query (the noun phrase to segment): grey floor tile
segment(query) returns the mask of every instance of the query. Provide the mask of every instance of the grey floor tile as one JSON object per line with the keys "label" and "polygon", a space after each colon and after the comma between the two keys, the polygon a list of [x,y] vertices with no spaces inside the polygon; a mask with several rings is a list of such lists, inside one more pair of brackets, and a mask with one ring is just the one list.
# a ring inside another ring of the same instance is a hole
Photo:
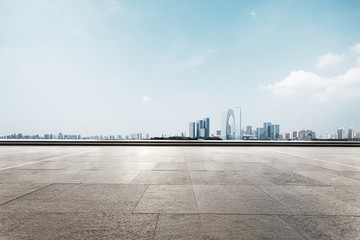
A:
{"label": "grey floor tile", "polygon": [[12,230],[6,234],[1,238],[6,239],[24,239],[28,240],[32,239],[36,240],[41,239],[47,239],[53,236],[57,232],[59,231],[70,222],[79,214],[76,213],[42,213],[29,220],[23,224]]}
{"label": "grey floor tile", "polygon": [[277,239],[282,239],[287,240],[294,239],[299,240],[304,238],[287,223],[277,216],[263,215],[224,215],[202,214],[201,217],[201,221],[206,239]]}
{"label": "grey floor tile", "polygon": [[90,173],[88,177],[82,182],[85,183],[106,183],[113,184],[117,183],[122,184],[127,184],[131,182],[140,172],[141,171],[117,171],[103,170],[99,170],[97,171],[93,171],[93,173]]}
{"label": "grey floor tile", "polygon": [[92,213],[81,214],[74,220],[50,239],[91,239],[153,239],[156,223],[158,217],[157,214],[110,214],[100,213],[96,214]]}
{"label": "grey floor tile", "polygon": [[311,185],[326,185],[325,183],[318,181],[308,177],[303,176],[294,172],[276,172],[278,173],[270,172],[265,172],[257,171],[257,173],[270,180],[278,185]]}
{"label": "grey floor tile", "polygon": [[135,213],[198,213],[197,209],[193,191],[192,187],[187,185],[150,185],[145,192],[134,212]]}
{"label": "grey floor tile", "polygon": [[4,212],[0,214],[0,240],[1,238],[1,237],[10,231],[23,224],[36,215],[35,213],[16,213]]}
{"label": "grey floor tile", "polygon": [[236,171],[190,171],[189,174],[190,172],[191,181],[193,185],[252,185],[244,176],[244,172]]}
{"label": "grey floor tile", "polygon": [[155,165],[152,170],[158,170],[179,171],[187,171],[188,169],[188,168],[186,163],[178,162],[160,162]]}
{"label": "grey floor tile", "polygon": [[315,240],[320,239],[329,240],[327,239],[336,240],[351,240],[360,239],[360,217],[344,216],[310,216],[290,215],[288,216],[281,216],[281,218],[292,226],[296,230],[308,239],[313,239]]}
{"label": "grey floor tile", "polygon": [[201,229],[200,216],[197,214],[160,214],[155,235],[155,239],[162,240],[183,239],[194,240],[198,240],[203,239],[202,228]]}
{"label": "grey floor tile", "polygon": [[320,191],[309,191],[310,188],[301,186],[281,187],[263,186],[262,189],[266,192],[272,197],[285,206],[291,209],[295,214],[314,215],[360,215],[360,208],[357,207],[343,201],[339,200],[327,195]]}
{"label": "grey floor tile", "polygon": [[344,176],[326,171],[296,171],[296,173],[298,173],[302,175],[324,183],[324,184],[331,185],[343,185],[356,186],[360,186],[360,180],[357,180],[352,178],[344,177]]}
{"label": "grey floor tile", "polygon": [[165,185],[169,184],[176,185],[187,185],[191,184],[190,177],[188,171],[143,171],[139,173],[139,175],[130,183],[135,184],[154,184]]}
{"label": "grey floor tile", "polygon": [[15,199],[40,189],[48,185],[49,184],[44,184],[24,183],[0,183],[0,204],[2,204],[13,199]]}
{"label": "grey floor tile", "polygon": [[265,193],[253,186],[234,186],[222,185],[224,186],[216,185],[194,185],[194,191],[198,207],[200,213],[212,213],[231,214],[235,213],[240,214],[290,214],[291,210],[269,196]]}

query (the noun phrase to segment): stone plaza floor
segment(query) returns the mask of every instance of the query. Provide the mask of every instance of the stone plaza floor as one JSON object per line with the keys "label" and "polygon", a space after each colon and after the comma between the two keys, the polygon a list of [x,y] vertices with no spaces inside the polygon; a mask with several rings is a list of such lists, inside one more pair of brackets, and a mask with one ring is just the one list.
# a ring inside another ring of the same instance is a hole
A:
{"label": "stone plaza floor", "polygon": [[40,146],[0,146],[0,239],[206,239],[360,239],[360,147],[169,147],[160,147]]}

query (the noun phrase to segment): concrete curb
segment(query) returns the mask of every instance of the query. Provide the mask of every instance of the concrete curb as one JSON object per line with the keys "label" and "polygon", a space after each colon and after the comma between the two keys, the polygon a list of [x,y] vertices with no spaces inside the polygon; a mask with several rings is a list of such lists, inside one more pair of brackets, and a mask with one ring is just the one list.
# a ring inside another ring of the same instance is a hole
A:
{"label": "concrete curb", "polygon": [[195,147],[199,146],[204,147],[250,147],[300,147],[360,147],[360,141],[227,141],[197,140],[189,141],[167,140],[0,140],[0,146],[180,146],[189,147],[193,146]]}

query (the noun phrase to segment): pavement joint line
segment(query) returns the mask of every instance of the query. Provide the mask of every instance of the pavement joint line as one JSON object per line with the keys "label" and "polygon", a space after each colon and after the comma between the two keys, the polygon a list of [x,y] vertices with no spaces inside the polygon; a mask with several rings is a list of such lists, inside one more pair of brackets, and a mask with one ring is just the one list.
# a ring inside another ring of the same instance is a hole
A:
{"label": "pavement joint line", "polygon": [[33,193],[41,190],[53,184],[54,183],[50,183],[44,186],[34,190],[30,192],[26,193],[23,195],[16,197],[12,199],[10,199],[10,200],[0,204],[0,206],[12,202],[25,196],[29,195]]}
{"label": "pavement joint line", "polygon": [[281,215],[277,215],[277,216],[280,220],[286,224],[292,229],[305,239],[309,239],[307,237],[303,235],[300,231],[296,230],[294,226],[291,225],[291,224],[281,217]]}
{"label": "pavement joint line", "polygon": [[359,169],[360,171],[360,167],[358,167],[346,164],[340,163],[324,160],[311,157],[301,155],[297,154],[289,153],[276,150],[271,149],[267,149],[267,150],[280,153],[289,155],[294,156],[300,157],[312,160],[317,161],[328,163],[330,163],[343,166],[350,167],[350,168]]}
{"label": "pavement joint line", "polygon": [[160,213],[158,213],[157,216],[155,225],[154,232],[152,238],[153,239],[155,239],[158,226],[159,219],[160,215]]}
{"label": "pavement joint line", "polygon": [[6,170],[18,167],[29,165],[36,163],[38,163],[52,160],[60,158],[72,156],[77,155],[88,152],[93,152],[93,150],[89,151],[88,149],[88,151],[84,151],[76,153],[70,154],[54,157],[48,158],[43,160],[30,162],[26,163],[13,166],[2,168],[0,168],[0,171]]}

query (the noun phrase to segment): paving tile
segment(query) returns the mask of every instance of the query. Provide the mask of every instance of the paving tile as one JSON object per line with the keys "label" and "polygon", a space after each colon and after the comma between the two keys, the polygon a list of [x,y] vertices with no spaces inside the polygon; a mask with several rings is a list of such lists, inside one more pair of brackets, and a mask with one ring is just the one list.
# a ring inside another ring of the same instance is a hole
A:
{"label": "paving tile", "polygon": [[1,240],[1,236],[10,231],[23,224],[36,215],[33,213],[16,213],[4,212],[0,214],[0,238]]}
{"label": "paving tile", "polygon": [[309,187],[296,186],[286,187],[261,186],[262,190],[268,193],[272,197],[285,206],[286,206],[292,211],[297,214],[316,215],[355,215],[360,216],[360,208],[357,207],[343,201],[336,199],[324,194],[320,191],[309,191]]}
{"label": "paving tile", "polygon": [[192,184],[195,185],[252,185],[244,176],[244,172],[238,171],[189,171],[191,179]]}
{"label": "paving tile", "polygon": [[159,162],[161,163],[157,163],[152,169],[154,172],[154,170],[158,170],[179,171],[187,171],[188,169],[188,168],[186,163],[178,162]]}
{"label": "paving tile", "polygon": [[120,171],[134,171],[151,170],[156,164],[156,162],[123,162],[117,161],[115,162],[110,162],[105,166],[101,169],[115,171],[117,170]]}
{"label": "paving tile", "polygon": [[135,239],[153,239],[156,223],[158,216],[157,214],[122,214],[100,213],[96,214],[92,213],[82,213],[74,220],[50,239],[58,240],[63,239]]}
{"label": "paving tile", "polygon": [[91,170],[51,170],[46,169],[42,170],[12,170],[7,173],[0,175],[0,182],[15,183],[21,182],[30,183],[49,183],[47,184],[54,183],[80,183],[87,178],[89,173],[91,173]]}
{"label": "paving tile", "polygon": [[145,192],[134,212],[135,213],[198,213],[197,209],[193,191],[192,187],[187,185],[150,185]]}
{"label": "paving tile", "polygon": [[49,170],[54,169],[52,170],[60,169],[64,169],[67,167],[71,166],[73,164],[70,162],[52,161],[43,161],[45,162],[41,162],[27,165],[18,167],[14,169],[34,169],[32,170],[40,169]]}
{"label": "paving tile", "polygon": [[83,182],[84,183],[103,183],[116,184],[114,183],[125,184],[129,183],[141,172],[139,171],[119,171],[101,170],[97,170],[99,171],[94,171],[91,173],[89,175]]}
{"label": "paving tile", "polygon": [[243,177],[251,183],[256,186],[275,186],[278,184],[276,184],[272,181],[258,174],[253,171],[246,171],[248,172],[244,172]]}
{"label": "paving tile", "polygon": [[338,174],[325,171],[295,171],[295,172],[307,177],[311,178],[315,180],[320,181],[326,184],[331,185],[343,185],[356,186],[360,186],[360,180],[358,180],[351,178],[345,177]]}
{"label": "paving tile", "polygon": [[74,219],[78,214],[76,213],[41,213],[23,224],[12,230],[0,238],[7,239],[24,239],[28,240],[35,239],[33,240],[44,239],[48,239]]}
{"label": "paving tile", "polygon": [[242,214],[290,214],[291,210],[275,200],[265,193],[257,188],[252,186],[208,185],[194,185],[193,187],[198,207],[200,213],[212,213],[231,214],[235,213]]}
{"label": "paving tile", "polygon": [[185,156],[173,156],[172,158],[172,162],[186,162],[186,160]]}
{"label": "paving tile", "polygon": [[110,212],[115,213],[132,212],[135,208],[141,197],[145,191],[147,185],[132,185],[128,184],[124,185],[120,184],[82,184],[45,201],[43,200],[36,200],[22,199],[20,198],[2,205],[0,205],[0,212],[80,212]]}
{"label": "paving tile", "polygon": [[21,197],[22,200],[46,200],[56,196],[66,191],[78,186],[78,184],[51,184],[38,190],[32,192]]}
{"label": "paving tile", "polygon": [[188,171],[141,171],[137,177],[130,183],[135,184],[154,184],[165,185],[169,184],[178,185],[187,185],[191,184],[190,177]]}
{"label": "paving tile", "polygon": [[271,172],[267,172],[257,171],[257,173],[277,184],[280,185],[327,185],[324,183],[305,176],[298,174],[294,172],[276,172],[278,173]]}
{"label": "paving tile", "polygon": [[155,235],[155,239],[162,240],[183,239],[194,240],[198,240],[203,239],[202,228],[201,229],[200,216],[197,214],[160,214]]}
{"label": "paving tile", "polygon": [[208,162],[204,162],[203,164],[205,168],[205,170],[222,171],[247,171],[264,170],[262,171],[268,170],[272,170],[272,168],[262,163],[231,163]]}
{"label": "paving tile", "polygon": [[303,236],[309,239],[313,239],[315,240],[320,239],[349,240],[360,239],[360,217],[346,216],[311,216],[289,215],[287,216],[285,215],[280,217],[288,223],[297,231]]}
{"label": "paving tile", "polygon": [[287,240],[294,239],[298,240],[305,239],[289,225],[287,223],[277,216],[263,215],[224,215],[202,214],[201,217],[201,221],[204,231],[205,239],[276,239],[282,239]]}
{"label": "paving tile", "polygon": [[44,184],[24,183],[0,183],[0,204],[2,204],[13,199],[23,196],[32,192],[40,189],[48,185],[49,184]]}

